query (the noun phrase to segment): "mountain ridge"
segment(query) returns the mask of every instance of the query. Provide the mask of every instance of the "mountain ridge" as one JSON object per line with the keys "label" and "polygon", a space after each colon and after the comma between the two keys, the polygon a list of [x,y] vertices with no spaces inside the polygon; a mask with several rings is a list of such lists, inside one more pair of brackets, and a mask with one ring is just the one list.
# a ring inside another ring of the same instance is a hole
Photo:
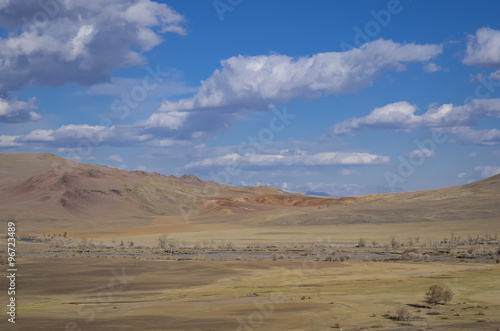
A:
{"label": "mountain ridge", "polygon": [[[0,217],[5,219],[14,216],[20,219],[42,220],[55,219],[79,220],[100,219],[126,219],[156,216],[183,216],[187,213],[191,216],[202,217],[223,216],[255,213],[261,211],[276,211],[298,207],[316,207],[314,214],[290,217],[275,222],[285,224],[291,220],[298,222],[333,222],[339,219],[362,220],[389,220],[412,209],[412,217],[422,219],[466,218],[475,213],[484,217],[496,217],[500,212],[496,202],[500,197],[500,175],[459,186],[452,186],[429,190],[339,198],[314,196],[291,193],[267,186],[249,187],[235,187],[202,180],[193,175],[171,176],[137,170],[127,171],[106,166],[81,163],[59,157],[49,153],[29,153],[9,154],[0,154]],[[340,207],[349,206],[348,210]]]}

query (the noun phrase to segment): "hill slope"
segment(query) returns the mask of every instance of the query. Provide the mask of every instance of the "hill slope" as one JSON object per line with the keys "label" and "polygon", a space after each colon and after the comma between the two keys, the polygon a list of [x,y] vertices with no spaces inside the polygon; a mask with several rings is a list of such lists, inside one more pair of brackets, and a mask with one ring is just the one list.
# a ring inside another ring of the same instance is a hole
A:
{"label": "hill slope", "polygon": [[240,188],[203,181],[196,177],[186,175],[179,177],[136,171],[130,172],[104,166],[84,164],[47,154],[0,154],[0,215],[13,215],[19,218],[65,218],[69,217],[86,218],[99,216],[112,217],[123,217],[157,215],[181,215],[185,213],[199,214],[204,213],[213,214],[243,212],[249,208],[242,208],[247,204],[262,204],[264,209],[270,205],[290,204],[297,203],[303,205],[319,199],[284,192],[275,188],[265,187]]}
{"label": "hill slope", "polygon": [[301,225],[378,222],[435,221],[471,220],[483,219],[500,220],[500,175],[465,185],[431,190],[390,194],[380,194],[357,198],[327,198],[288,193],[274,188],[260,187],[240,188],[203,181],[194,176],[177,177],[139,171],[125,171],[110,167],[79,163],[48,154],[0,154],[0,220],[12,218],[35,221],[66,220],[78,220],[93,224],[91,220],[99,220],[99,224],[108,220],[129,220],[129,224],[148,217],[193,215],[203,222],[219,221],[227,224],[237,222],[252,224],[257,218],[268,225]]}

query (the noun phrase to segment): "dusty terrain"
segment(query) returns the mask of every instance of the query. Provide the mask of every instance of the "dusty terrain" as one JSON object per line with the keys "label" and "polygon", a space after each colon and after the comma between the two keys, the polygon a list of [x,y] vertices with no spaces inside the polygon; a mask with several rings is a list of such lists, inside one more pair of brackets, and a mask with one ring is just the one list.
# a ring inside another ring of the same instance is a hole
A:
{"label": "dusty terrain", "polygon": [[[50,154],[0,154],[0,225],[6,230],[6,221],[16,221],[18,262],[18,323],[11,330],[338,330],[382,329],[387,330],[500,330],[500,262],[498,234],[500,230],[500,175],[466,185],[435,190],[339,199],[298,195],[267,187],[239,188],[202,181],[193,176],[174,177],[136,171],[130,172],[65,160]],[[450,304],[431,306],[424,302],[424,294],[431,284],[447,286],[456,294]],[[412,318],[402,321],[397,319],[397,310],[403,306]],[[6,266],[1,265],[0,286],[6,290]],[[0,250],[4,258],[7,245],[6,239],[0,239]],[[3,320],[0,329],[7,329]]]}
{"label": "dusty terrain", "polygon": [[[38,257],[21,259],[21,264],[18,324],[12,330],[283,330],[358,330],[363,329],[406,330],[496,330],[500,325],[500,268],[498,264],[471,263],[358,262],[218,261],[166,261],[162,260],[108,259],[88,257]],[[429,308],[423,301],[423,295],[430,284],[447,284],[455,293],[455,299],[448,305]],[[402,305],[414,316],[408,326],[402,327],[399,322],[392,319]]]}

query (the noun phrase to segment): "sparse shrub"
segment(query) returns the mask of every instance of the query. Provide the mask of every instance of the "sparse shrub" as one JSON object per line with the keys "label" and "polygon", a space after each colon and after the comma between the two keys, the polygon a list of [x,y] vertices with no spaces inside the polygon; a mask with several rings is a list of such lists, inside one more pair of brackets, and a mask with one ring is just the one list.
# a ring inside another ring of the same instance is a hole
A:
{"label": "sparse shrub", "polygon": [[162,249],[166,249],[167,247],[167,236],[168,235],[165,234],[161,235],[158,239],[158,243],[160,248]]}
{"label": "sparse shrub", "polygon": [[340,262],[344,262],[349,260],[350,258],[350,256],[348,255],[344,255],[346,256],[341,256],[340,258]]}
{"label": "sparse shrub", "polygon": [[394,249],[399,248],[401,246],[399,241],[397,240],[393,237],[391,240],[391,247]]}
{"label": "sparse shrub", "polygon": [[367,241],[366,243],[366,239],[362,238],[361,237],[358,241],[358,242],[357,246],[360,247],[366,247]]}
{"label": "sparse shrub", "polygon": [[412,320],[412,315],[410,311],[404,306],[401,306],[396,309],[396,319],[399,321],[408,321]]}
{"label": "sparse shrub", "polygon": [[78,246],[79,250],[83,252],[90,251],[91,249],[91,242],[90,244],[84,236],[81,240],[81,241]]}
{"label": "sparse shrub", "polygon": [[425,295],[425,302],[432,305],[441,303],[443,304],[447,304],[452,300],[453,296],[452,290],[447,287],[448,286],[431,285]]}
{"label": "sparse shrub", "polygon": [[60,237],[55,237],[50,239],[49,246],[51,250],[61,248],[65,246],[65,241]]}

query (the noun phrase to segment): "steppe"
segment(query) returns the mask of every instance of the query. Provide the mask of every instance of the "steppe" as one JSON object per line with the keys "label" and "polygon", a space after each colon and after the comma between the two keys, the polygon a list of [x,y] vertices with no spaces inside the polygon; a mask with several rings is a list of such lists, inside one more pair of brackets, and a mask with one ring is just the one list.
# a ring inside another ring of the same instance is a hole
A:
{"label": "steppe", "polygon": [[[500,254],[497,234],[500,230],[500,175],[466,185],[426,191],[374,195],[357,198],[330,198],[293,194],[269,187],[239,188],[203,181],[193,176],[174,177],[137,171],[128,172],[117,169],[69,161],[50,154],[0,154],[0,221],[6,233],[9,220],[16,222],[17,242],[17,322],[9,330],[365,330],[500,330]],[[455,295],[450,303],[432,305],[424,302],[424,295],[431,285],[447,286]],[[0,270],[2,292],[8,288],[4,264]],[[4,257],[8,240],[0,238],[0,250]],[[399,318],[404,309],[408,318]]]}

